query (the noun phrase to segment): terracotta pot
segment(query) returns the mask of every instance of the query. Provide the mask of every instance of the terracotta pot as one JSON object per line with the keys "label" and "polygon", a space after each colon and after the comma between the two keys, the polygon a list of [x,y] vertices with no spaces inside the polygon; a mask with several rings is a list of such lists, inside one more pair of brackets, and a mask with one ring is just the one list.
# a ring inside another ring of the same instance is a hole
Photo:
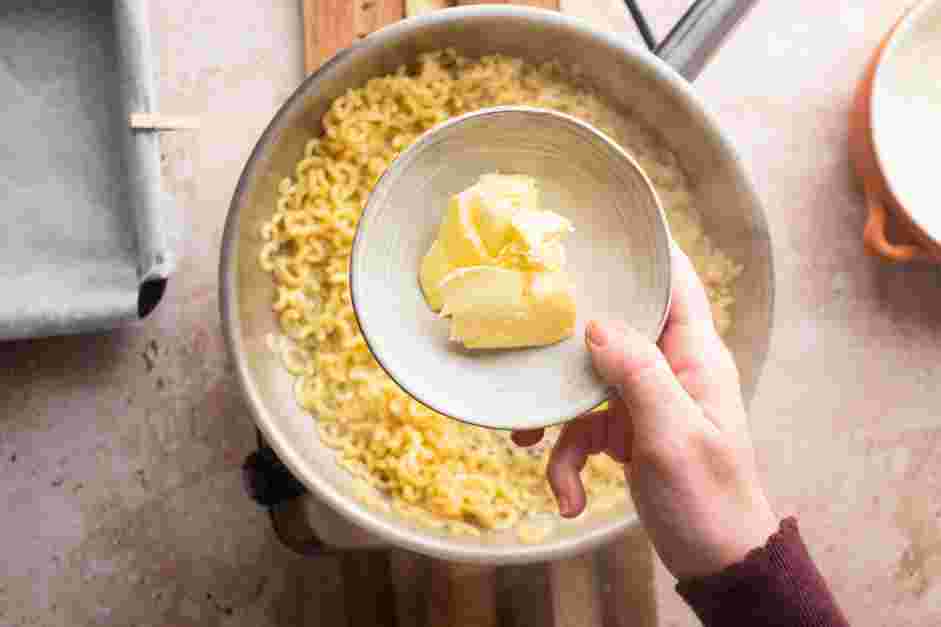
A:
{"label": "terracotta pot", "polygon": [[[874,52],[858,85],[850,115],[850,150],[855,169],[864,189],[869,216],[862,236],[869,253],[893,262],[922,261],[941,264],[941,219],[930,219],[933,214],[941,215],[939,203],[925,197],[926,184],[912,186],[913,175],[905,171],[914,172],[920,167],[916,162],[922,143],[931,144],[930,137],[911,137],[897,131],[917,126],[900,105],[910,101],[912,91],[924,90],[924,100],[936,99],[934,126],[941,127],[941,90],[931,85],[932,81],[917,81],[910,76],[902,80],[900,70],[912,65],[919,44],[930,39],[934,28],[941,29],[941,1],[924,0],[907,11],[892,28]],[[891,241],[886,231],[890,215],[897,224],[900,241]],[[885,102],[893,97],[897,101],[893,106]]]}

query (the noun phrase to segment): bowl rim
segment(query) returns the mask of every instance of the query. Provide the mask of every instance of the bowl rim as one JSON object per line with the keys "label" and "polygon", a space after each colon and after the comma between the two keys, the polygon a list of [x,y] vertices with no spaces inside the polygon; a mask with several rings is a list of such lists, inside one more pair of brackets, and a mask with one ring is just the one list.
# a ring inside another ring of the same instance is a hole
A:
{"label": "bowl rim", "polygon": [[236,184],[223,228],[219,274],[219,299],[225,345],[235,368],[236,377],[254,422],[278,457],[311,493],[347,520],[388,543],[423,554],[452,561],[496,565],[525,564],[565,558],[590,551],[640,522],[637,514],[630,514],[574,534],[531,545],[472,545],[411,527],[404,520],[394,523],[340,491],[316,473],[305,473],[306,464],[286,436],[263,411],[264,403],[251,373],[241,333],[238,292],[238,250],[241,207],[266,151],[283,128],[286,116],[301,104],[318,82],[336,73],[341,62],[354,58],[365,47],[378,46],[423,26],[460,21],[465,18],[497,17],[562,26],[596,38],[612,51],[646,67],[654,79],[668,87],[723,151],[739,174],[740,183],[759,209],[754,215],[756,226],[768,234],[768,258],[766,284],[768,299],[768,337],[754,352],[754,374],[749,395],[753,394],[764,368],[773,333],[775,302],[774,264],[768,220],[741,157],[728,136],[721,130],[715,114],[687,81],[665,62],[643,47],[595,28],[582,19],[547,10],[513,5],[477,5],[446,9],[411,18],[386,26],[337,54],[305,78],[277,110],[252,149]]}
{"label": "bowl rim", "polygon": [[[490,107],[476,110],[450,118],[423,133],[393,160],[377,181],[376,188],[386,179],[397,173],[396,165],[425,148],[442,131],[475,119],[503,113],[522,113],[555,118],[565,123],[586,131],[631,166],[642,178],[654,201],[657,240],[663,247],[665,283],[662,305],[652,341],[657,342],[665,327],[672,301],[672,239],[662,203],[651,181],[634,157],[602,131],[593,125],[566,113],[521,105]],[[363,337],[372,356],[391,379],[411,397],[436,412],[469,425],[501,430],[536,429],[558,425],[575,419],[595,409],[608,400],[607,395],[602,388],[600,397],[582,399],[575,410],[555,411],[552,415],[538,416],[511,425],[497,419],[491,420],[456,415],[446,410],[437,400],[426,398],[412,389],[394,369],[390,368],[380,352],[375,350],[375,342],[370,340],[371,335],[360,313],[361,308],[358,304],[356,250],[363,245],[361,223],[368,212],[377,210],[372,200],[376,197],[371,193],[356,229],[351,249],[349,273],[351,304]]]}
{"label": "bowl rim", "polygon": [[904,214],[917,234],[937,247],[941,247],[941,238],[935,237],[929,229],[918,219],[917,212],[912,210],[913,203],[907,201],[892,179],[886,166],[889,161],[885,146],[878,141],[889,131],[885,129],[886,120],[884,99],[880,95],[890,88],[891,80],[888,75],[890,67],[898,50],[912,35],[913,28],[933,9],[941,9],[941,0],[921,0],[907,11],[891,30],[880,52],[873,75],[869,96],[870,104],[870,137],[877,166],[886,189],[894,201],[893,206]]}

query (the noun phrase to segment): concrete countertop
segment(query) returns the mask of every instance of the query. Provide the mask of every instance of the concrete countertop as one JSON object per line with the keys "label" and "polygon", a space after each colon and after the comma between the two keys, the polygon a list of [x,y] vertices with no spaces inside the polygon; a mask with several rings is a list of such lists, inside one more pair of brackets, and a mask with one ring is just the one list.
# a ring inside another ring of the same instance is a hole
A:
{"label": "concrete countertop", "polygon": [[[258,134],[301,77],[301,14],[296,0],[179,3],[161,0],[151,6],[155,40],[161,48],[163,112],[201,116],[200,131],[163,136],[164,182],[184,212],[189,229],[184,260],[154,316],[113,334],[0,344],[0,625],[298,625],[308,606],[335,590],[336,575],[322,558],[301,559],[280,546],[266,517],[243,494],[238,465],[254,447],[254,431],[224,353],[217,314],[216,269],[222,224],[237,176]],[[941,271],[932,267],[891,267],[866,256],[860,242],[865,213],[847,161],[846,112],[856,80],[873,46],[909,2],[905,0],[796,0],[760,3],[696,84],[740,149],[768,210],[778,271],[776,325],[770,356],[751,414],[755,441],[770,497],[781,515],[798,514],[806,541],[854,625],[924,625],[941,623],[941,417],[937,409],[941,382]],[[696,624],[662,569],[657,575],[658,611],[661,625]],[[647,0],[661,34],[685,2]],[[598,14],[624,20],[617,4],[599,0]]]}

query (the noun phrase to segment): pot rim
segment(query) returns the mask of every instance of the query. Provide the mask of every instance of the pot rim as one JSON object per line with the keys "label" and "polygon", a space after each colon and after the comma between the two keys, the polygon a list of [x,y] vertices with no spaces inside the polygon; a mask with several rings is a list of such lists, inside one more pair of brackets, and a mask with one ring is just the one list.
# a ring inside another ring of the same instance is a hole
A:
{"label": "pot rim", "polygon": [[[311,492],[344,518],[390,544],[449,561],[497,565],[531,563],[565,558],[592,550],[640,522],[635,512],[590,529],[527,546],[488,544],[471,544],[412,528],[403,522],[395,523],[335,488],[328,480],[316,474],[304,472],[306,465],[289,440],[265,414],[261,395],[252,377],[240,328],[237,261],[240,214],[249,187],[273,142],[283,129],[288,115],[299,107],[320,81],[341,71],[345,64],[354,63],[367,47],[381,47],[413,30],[436,24],[461,22],[466,19],[496,17],[564,27],[597,38],[616,54],[624,56],[645,67],[656,81],[667,86],[722,150],[740,174],[741,183],[757,207],[761,204],[742,160],[731,141],[722,131],[713,112],[695,92],[690,84],[665,62],[640,46],[594,28],[582,20],[553,11],[513,5],[478,5],[446,9],[407,19],[387,26],[340,52],[303,80],[291,95],[278,109],[256,143],[239,177],[223,229],[219,278],[219,296],[224,338],[239,383],[254,421],[280,459]],[[767,277],[769,329],[768,341],[755,352],[754,382],[758,381],[765,362],[773,331],[774,289],[773,257],[769,255]],[[768,232],[767,216],[761,210],[754,215],[758,226]]]}

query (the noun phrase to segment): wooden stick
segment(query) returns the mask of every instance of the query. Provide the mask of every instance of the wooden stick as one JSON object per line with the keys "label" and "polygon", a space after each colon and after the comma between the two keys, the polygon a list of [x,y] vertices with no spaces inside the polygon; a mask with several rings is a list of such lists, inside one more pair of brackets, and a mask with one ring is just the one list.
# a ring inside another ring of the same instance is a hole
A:
{"label": "wooden stick", "polygon": [[200,124],[198,119],[192,117],[165,115],[157,113],[143,112],[131,113],[129,117],[129,125],[132,129],[145,130],[172,130],[195,129],[199,128]]}

